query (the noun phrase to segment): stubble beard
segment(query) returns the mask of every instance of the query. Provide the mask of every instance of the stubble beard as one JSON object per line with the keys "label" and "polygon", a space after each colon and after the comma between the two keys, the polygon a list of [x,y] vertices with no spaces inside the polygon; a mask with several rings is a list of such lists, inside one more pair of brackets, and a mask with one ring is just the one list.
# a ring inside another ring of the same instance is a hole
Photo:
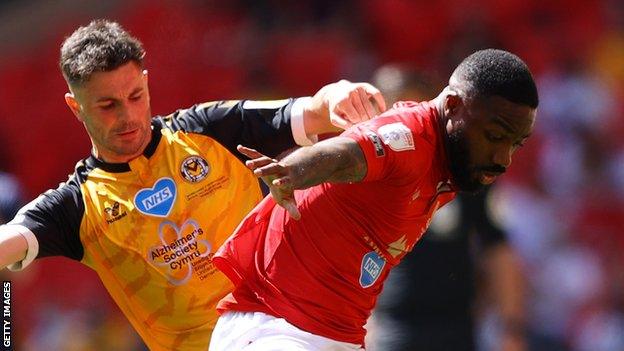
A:
{"label": "stubble beard", "polygon": [[452,132],[448,133],[448,153],[451,175],[456,186],[462,191],[472,193],[477,193],[485,187],[477,178],[472,175],[476,173],[469,163],[470,157],[470,153],[464,128],[460,128]]}

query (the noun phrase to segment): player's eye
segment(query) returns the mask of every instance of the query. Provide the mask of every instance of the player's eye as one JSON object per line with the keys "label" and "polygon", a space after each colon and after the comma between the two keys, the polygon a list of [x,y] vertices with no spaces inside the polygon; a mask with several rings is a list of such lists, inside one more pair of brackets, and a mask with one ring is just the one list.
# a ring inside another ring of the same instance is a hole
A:
{"label": "player's eye", "polygon": [[522,140],[515,143],[514,144],[514,148],[523,148],[521,147],[525,146],[526,142],[527,142],[527,138],[526,138],[522,139]]}
{"label": "player's eye", "polygon": [[110,102],[112,103],[108,103],[103,105],[99,105],[99,108],[103,110],[110,110],[114,107],[114,103]]}
{"label": "player's eye", "polygon": [[505,138],[504,136],[498,133],[497,133],[486,131],[485,134],[486,139],[492,142],[499,142],[504,140]]}
{"label": "player's eye", "polygon": [[131,97],[130,98],[131,101],[137,101],[141,99],[142,98],[142,94],[137,94],[139,95],[135,95]]}

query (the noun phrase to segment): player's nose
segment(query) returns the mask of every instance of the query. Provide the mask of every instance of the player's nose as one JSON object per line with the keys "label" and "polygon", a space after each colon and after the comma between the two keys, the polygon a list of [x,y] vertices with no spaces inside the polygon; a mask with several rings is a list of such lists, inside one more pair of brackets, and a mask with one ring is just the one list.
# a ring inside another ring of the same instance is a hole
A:
{"label": "player's nose", "polygon": [[493,163],[506,169],[507,168],[511,165],[512,161],[513,148],[505,146],[501,146],[496,149],[493,158]]}

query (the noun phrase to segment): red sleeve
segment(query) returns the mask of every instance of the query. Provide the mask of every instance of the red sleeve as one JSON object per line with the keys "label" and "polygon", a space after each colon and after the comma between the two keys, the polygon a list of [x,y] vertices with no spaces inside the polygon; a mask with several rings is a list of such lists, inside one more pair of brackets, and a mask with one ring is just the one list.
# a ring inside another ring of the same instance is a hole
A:
{"label": "red sleeve", "polygon": [[386,179],[413,179],[425,173],[430,167],[433,156],[433,146],[423,137],[424,127],[420,121],[412,116],[406,116],[404,112],[391,111],[381,116],[363,123],[358,124],[345,131],[342,135],[353,139],[359,144],[365,154],[368,171],[363,181],[372,181]]}

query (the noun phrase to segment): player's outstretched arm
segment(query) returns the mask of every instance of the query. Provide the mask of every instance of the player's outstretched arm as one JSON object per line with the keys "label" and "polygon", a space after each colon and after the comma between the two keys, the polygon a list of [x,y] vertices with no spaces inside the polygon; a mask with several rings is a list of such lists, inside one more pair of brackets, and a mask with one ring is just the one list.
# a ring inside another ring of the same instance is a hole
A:
{"label": "player's outstretched arm", "polygon": [[312,145],[318,140],[317,135],[338,132],[353,124],[370,119],[385,110],[385,102],[378,89],[367,83],[354,83],[344,80],[323,86],[313,97],[304,97],[272,101],[239,100],[206,102],[184,110],[180,110],[162,119],[161,123],[169,124],[176,130],[180,129],[189,132],[207,135],[215,140],[232,152],[236,153],[236,146],[240,144],[248,146],[270,156],[275,157],[296,146]]}
{"label": "player's outstretched arm", "polygon": [[28,245],[26,238],[17,230],[12,229],[15,227],[8,225],[2,225],[0,228],[0,270],[4,269],[7,266],[24,259],[27,253]]}
{"label": "player's outstretched arm", "polygon": [[357,142],[350,138],[342,137],[335,137],[318,143],[309,147],[303,147],[289,155],[279,162],[256,151],[239,145],[238,150],[252,159],[245,163],[257,176],[262,178],[269,187],[274,200],[287,210],[293,218],[299,219],[300,215],[294,200],[294,190],[308,188],[324,182],[332,182],[336,183],[361,181],[365,177],[367,170],[366,160],[363,152]]}

